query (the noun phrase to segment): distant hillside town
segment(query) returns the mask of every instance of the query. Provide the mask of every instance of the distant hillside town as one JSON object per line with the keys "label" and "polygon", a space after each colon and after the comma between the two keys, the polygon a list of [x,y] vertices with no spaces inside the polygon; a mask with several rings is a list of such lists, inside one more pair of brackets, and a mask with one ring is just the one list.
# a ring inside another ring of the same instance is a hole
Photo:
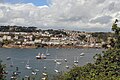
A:
{"label": "distant hillside town", "polygon": [[30,48],[47,47],[64,48],[96,48],[109,47],[111,46],[110,43],[113,39],[114,36],[113,33],[109,32],[92,32],[76,31],[66,30],[62,29],[56,30],[51,29],[45,30],[37,29],[37,27],[31,27],[15,26],[0,26],[0,47],[7,48]]}

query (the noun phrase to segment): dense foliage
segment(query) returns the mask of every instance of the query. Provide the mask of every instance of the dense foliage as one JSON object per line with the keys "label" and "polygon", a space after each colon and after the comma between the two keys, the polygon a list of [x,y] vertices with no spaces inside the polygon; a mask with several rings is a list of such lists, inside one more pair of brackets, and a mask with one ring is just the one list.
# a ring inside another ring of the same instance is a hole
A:
{"label": "dense foliage", "polygon": [[108,41],[108,37],[114,37],[113,33],[109,32],[95,32],[91,34],[92,36],[98,38],[98,42],[102,42],[100,40],[104,41],[104,42]]}
{"label": "dense foliage", "polygon": [[18,26],[11,26],[7,25],[9,26],[0,26],[0,31],[3,32],[36,32],[37,30],[36,31],[37,27],[30,27]]}
{"label": "dense foliage", "polygon": [[5,65],[3,65],[1,59],[0,62],[0,80],[5,80],[5,71],[4,68],[5,70]]}
{"label": "dense foliage", "polygon": [[74,68],[69,71],[62,74],[59,74],[61,75],[55,77],[54,80],[120,80],[120,44],[119,46],[120,42],[119,44],[120,40],[120,34],[119,36],[120,29],[117,25],[117,24],[115,23],[119,21],[117,20],[113,23],[112,30],[115,31],[116,40],[114,42],[115,46],[112,46],[112,48],[110,48],[107,50],[102,53],[104,54],[96,54],[94,57],[95,61],[94,64],[90,63],[87,64],[81,67],[77,66],[73,67]]}

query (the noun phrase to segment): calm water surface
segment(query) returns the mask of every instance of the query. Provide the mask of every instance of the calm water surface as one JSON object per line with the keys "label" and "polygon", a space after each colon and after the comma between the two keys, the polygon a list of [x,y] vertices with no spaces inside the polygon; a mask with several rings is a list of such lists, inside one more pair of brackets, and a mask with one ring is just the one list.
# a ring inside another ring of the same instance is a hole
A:
{"label": "calm water surface", "polygon": [[[42,78],[42,74],[43,72],[47,72],[49,76],[49,78],[52,78],[53,75],[58,74],[57,72],[56,74],[54,70],[56,69],[60,71],[67,71],[66,67],[64,66],[68,65],[71,69],[73,67],[74,61],[74,59],[75,61],[77,57],[78,59],[78,65],[82,66],[89,62],[94,62],[93,57],[96,54],[102,53],[103,49],[86,49],[88,48],[84,49],[62,49],[64,48],[60,49],[52,48],[48,49],[48,53],[51,55],[46,57],[48,58],[44,60],[37,60],[35,57],[39,52],[46,53],[46,48],[30,49],[10,49],[0,48],[0,58],[3,62],[4,63],[6,64],[6,69],[8,72],[7,76],[7,80],[10,80],[10,76],[12,75],[13,71],[15,71],[17,66],[19,69],[19,71],[20,73],[18,77],[19,77],[19,80],[22,80],[20,79],[26,76],[24,75],[28,75],[36,78],[34,79],[36,80],[40,80]],[[33,76],[31,73],[33,72],[31,71],[36,69],[39,69],[39,72],[36,73],[38,74]],[[54,61],[54,59],[63,59],[63,60],[60,60],[61,64],[60,66],[60,64],[56,64]],[[27,70],[25,67],[26,64],[29,64],[32,68],[32,70]],[[84,53],[86,54],[82,57],[81,58],[80,53]],[[12,60],[8,60],[5,58],[10,57],[11,59]],[[64,59],[66,59],[67,59],[67,62],[65,62]],[[10,67],[11,64],[13,64],[13,67]],[[43,68],[46,67],[46,70]]]}

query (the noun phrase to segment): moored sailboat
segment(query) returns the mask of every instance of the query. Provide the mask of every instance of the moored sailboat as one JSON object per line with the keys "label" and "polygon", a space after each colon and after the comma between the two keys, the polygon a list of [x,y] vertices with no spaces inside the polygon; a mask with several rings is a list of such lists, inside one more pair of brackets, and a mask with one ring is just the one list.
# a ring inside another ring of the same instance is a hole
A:
{"label": "moored sailboat", "polygon": [[29,61],[28,59],[26,66],[25,64],[25,68],[29,70],[33,68],[29,65]]}
{"label": "moored sailboat", "polygon": [[39,54],[36,56],[36,59],[41,59],[41,53],[37,53]]}
{"label": "moored sailboat", "polygon": [[46,59],[46,55],[42,53],[41,55],[41,59]]}
{"label": "moored sailboat", "polygon": [[46,51],[46,56],[50,56],[50,53],[48,53],[48,47]]}
{"label": "moored sailboat", "polygon": [[38,56],[37,54],[36,59],[46,59],[46,55],[42,53],[38,53]]}

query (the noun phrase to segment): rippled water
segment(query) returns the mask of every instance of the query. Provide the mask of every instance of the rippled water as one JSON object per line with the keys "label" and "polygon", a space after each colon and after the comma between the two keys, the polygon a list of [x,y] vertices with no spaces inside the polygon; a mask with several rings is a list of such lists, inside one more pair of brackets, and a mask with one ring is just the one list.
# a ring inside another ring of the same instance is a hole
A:
{"label": "rippled water", "polygon": [[[47,56],[47,59],[43,60],[38,60],[34,57],[40,52],[44,53],[46,52],[46,48],[30,49],[10,49],[0,48],[0,58],[3,62],[4,63],[6,64],[6,69],[8,72],[7,76],[7,80],[10,80],[10,76],[12,75],[13,71],[17,70],[16,69],[17,66],[18,68],[20,73],[18,77],[19,77],[20,80],[26,76],[24,75],[29,75],[36,78],[34,79],[36,80],[40,80],[42,78],[42,74],[43,72],[47,72],[50,79],[54,75],[58,73],[55,73],[55,69],[59,70],[60,71],[67,71],[66,67],[64,66],[68,65],[71,69],[73,67],[74,61],[74,59],[75,61],[77,57],[78,59],[78,65],[82,66],[89,62],[94,62],[93,57],[95,54],[102,53],[103,49],[91,49],[93,48],[87,49],[89,48],[83,49],[65,49],[61,48],[61,49],[52,48],[48,49],[48,53],[50,53],[50,56]],[[37,75],[33,76],[31,73],[33,72],[31,71],[36,69],[39,69],[39,72],[37,72]],[[60,64],[56,64],[54,61],[54,59],[58,58],[56,59],[63,59],[59,62],[61,62],[61,66]],[[32,70],[27,70],[25,67],[25,65],[28,63],[32,68]],[[84,53],[86,54],[82,57],[81,58],[80,53]],[[9,60],[5,59],[8,57],[12,58]],[[67,62],[64,61],[64,59],[67,59]],[[11,64],[13,64],[13,67],[10,67]],[[43,68],[46,67],[46,70]]]}

